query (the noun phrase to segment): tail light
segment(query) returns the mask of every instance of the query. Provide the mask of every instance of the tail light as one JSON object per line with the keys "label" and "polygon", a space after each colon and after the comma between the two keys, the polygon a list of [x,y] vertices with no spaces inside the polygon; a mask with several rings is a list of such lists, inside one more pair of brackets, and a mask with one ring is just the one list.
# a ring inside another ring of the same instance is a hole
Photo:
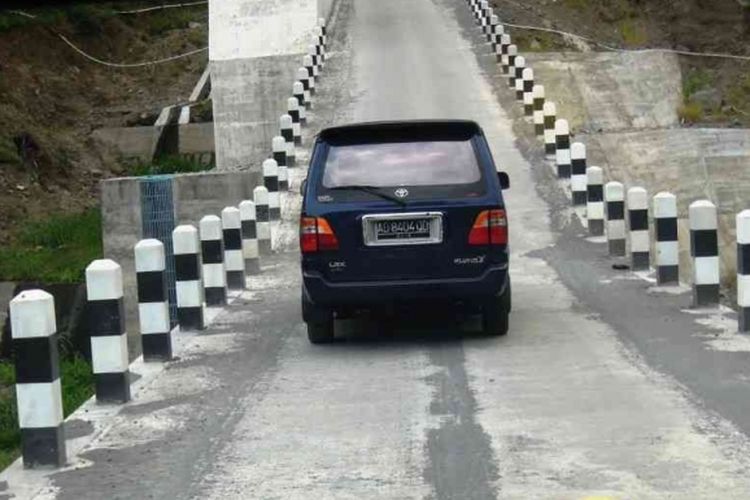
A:
{"label": "tail light", "polygon": [[338,240],[329,223],[324,218],[318,217],[302,217],[300,221],[300,244],[302,253],[313,253],[321,251],[325,251],[338,250],[339,246]]}
{"label": "tail light", "polygon": [[492,210],[486,210],[479,213],[469,234],[469,245],[506,245],[508,241],[507,220],[505,211],[501,209],[494,209]]}

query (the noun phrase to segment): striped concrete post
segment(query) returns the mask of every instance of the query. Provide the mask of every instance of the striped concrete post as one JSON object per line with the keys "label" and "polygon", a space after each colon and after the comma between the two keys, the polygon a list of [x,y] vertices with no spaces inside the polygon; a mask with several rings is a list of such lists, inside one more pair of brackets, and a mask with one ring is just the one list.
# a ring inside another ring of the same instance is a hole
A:
{"label": "striped concrete post", "polygon": [[289,190],[289,181],[288,168],[284,166],[278,166],[278,170],[279,192],[285,192]]}
{"label": "striped concrete post", "polygon": [[604,203],[603,170],[599,167],[593,166],[587,168],[586,172],[587,190],[587,216],[589,232],[590,236],[600,236],[604,235]]}
{"label": "striped concrete post", "polygon": [[515,62],[518,55],[518,50],[516,45],[512,44],[507,47],[507,53],[502,56],[501,64],[502,70],[503,75],[509,76],[515,72]]}
{"label": "striped concrete post", "polygon": [[311,108],[311,103],[308,96],[301,81],[296,81],[293,85],[293,96],[298,100],[299,104],[305,108],[306,110]]}
{"label": "striped concrete post", "polygon": [[606,229],[608,244],[609,255],[621,257],[626,255],[626,235],[624,215],[625,206],[624,199],[624,187],[622,183],[613,181],[609,182],[605,185],[605,201]]}
{"label": "striped concrete post", "polygon": [[502,65],[504,56],[507,56],[508,47],[509,47],[511,43],[511,37],[507,34],[502,34],[499,38],[499,42],[494,51],[496,56],[496,63]]}
{"label": "striped concrete post", "polygon": [[175,270],[177,315],[180,331],[201,330],[205,328],[203,304],[204,304],[204,293],[201,272],[201,263],[200,244],[198,231],[193,225],[180,225],[173,230],[172,237],[175,259]]}
{"label": "striped concrete post", "polygon": [[545,154],[548,156],[554,156],[556,151],[556,138],[555,134],[556,112],[556,105],[552,102],[545,102],[543,109],[544,130],[543,135],[545,146]]}
{"label": "striped concrete post", "polygon": [[315,44],[317,48],[317,53],[319,57],[319,63],[321,67],[323,66],[326,58],[325,41],[326,43],[325,37],[326,38],[322,31],[321,27],[314,28]]}
{"label": "striped concrete post", "polygon": [[127,335],[125,329],[122,275],[121,267],[114,261],[108,259],[94,260],[85,270],[88,305],[88,314],[92,361],[95,384],[96,398],[98,402],[109,402],[124,403],[130,400],[130,380]]}
{"label": "striped concrete post", "polygon": [[225,207],[221,213],[221,217],[224,247],[224,257],[227,280],[227,288],[230,290],[244,290],[246,287],[245,266],[242,243],[241,218],[240,210],[235,207]]}
{"label": "striped concrete post", "polygon": [[647,270],[650,269],[650,238],[648,218],[648,193],[643,187],[633,187],[628,190],[627,195],[627,202],[629,229],[631,262],[631,269],[635,271]]}
{"label": "striped concrete post", "polygon": [[738,316],[738,331],[741,333],[750,333],[750,210],[742,210],[736,217],[737,251],[737,294]]}
{"label": "striped concrete post", "polygon": [[495,50],[499,43],[500,36],[504,33],[504,28],[500,23],[499,16],[493,14],[490,18],[490,28],[489,33],[487,38],[491,45],[493,53]]}
{"label": "striped concrete post", "polygon": [[557,173],[559,178],[570,178],[572,173],[571,160],[570,141],[569,126],[567,120],[563,119],[557,119],[555,123],[555,159],[557,167]]}
{"label": "striped concrete post", "polygon": [[524,114],[527,116],[533,116],[534,106],[534,73],[532,68],[526,68],[522,74],[522,80],[523,94],[522,98],[524,106]]}
{"label": "striped concrete post", "polygon": [[227,303],[226,272],[224,260],[224,248],[221,219],[214,215],[203,216],[199,223],[202,255],[203,259],[202,272],[203,276],[205,301],[208,306],[219,306]]}
{"label": "striped concrete post", "polygon": [[156,239],[146,239],[138,242],[134,247],[139,319],[143,357],[144,361],[166,361],[172,358],[171,324],[170,319],[166,275],[166,258],[164,244]]}
{"label": "striped concrete post", "polygon": [[533,122],[535,130],[535,134],[541,137],[544,133],[544,116],[545,94],[545,89],[543,85],[535,84],[532,90],[532,110]]}
{"label": "striped concrete post", "polygon": [[270,221],[280,220],[280,202],[279,189],[278,166],[274,159],[268,159],[263,162],[262,168],[264,180],[264,185],[268,191]]}
{"label": "striped concrete post", "polygon": [[310,76],[306,68],[302,67],[298,69],[297,76],[297,80],[302,83],[304,91],[305,101],[311,101],[311,97],[314,93],[313,81]]}
{"label": "striped concrete post", "polygon": [[63,420],[63,410],[59,366],[58,337],[53,296],[43,290],[28,290],[21,293],[10,301],[10,320],[16,382],[15,387],[23,466],[30,469],[49,466],[60,467],[66,463],[66,451]]}
{"label": "striped concrete post", "polygon": [[277,136],[272,139],[272,158],[276,161],[278,166],[287,166],[287,149],[286,140],[281,136]]}
{"label": "striped concrete post", "polygon": [[699,200],[692,203],[689,207],[689,219],[691,250],[691,255],[693,259],[693,305],[697,307],[707,306],[711,307],[718,306],[720,299],[720,268],[718,252],[718,236],[717,231],[718,223],[716,206],[708,200]]}
{"label": "striped concrete post", "polygon": [[662,285],[674,285],[679,284],[679,256],[678,233],[678,217],[676,196],[667,192],[659,192],[653,200],[656,242],[655,246],[656,254],[657,284]]}
{"label": "striped concrete post", "polygon": [[248,200],[244,200],[239,205],[241,221],[243,255],[245,260],[245,267],[248,274],[254,275],[260,273],[260,267],[259,248],[257,236],[256,213],[255,202]]}
{"label": "striped concrete post", "polygon": [[[303,56],[303,66],[308,70],[308,76],[314,80],[318,78],[319,74],[319,68],[317,64],[317,56],[315,52],[311,52]],[[308,51],[315,51],[317,47],[310,45]]]}
{"label": "striped concrete post", "polygon": [[287,167],[293,167],[296,163],[296,154],[294,138],[293,122],[291,116],[287,114],[281,116],[279,121],[280,131],[280,135],[285,139],[286,145],[286,151]]}
{"label": "striped concrete post", "polygon": [[586,177],[587,163],[587,153],[585,144],[580,142],[576,142],[571,145],[570,149],[572,204],[578,206],[586,205],[587,201],[587,181]]}
{"label": "striped concrete post", "polygon": [[[287,113],[292,119],[292,125],[293,139],[295,142],[297,144],[301,143],[301,119],[300,111],[298,101],[294,97],[290,97],[287,102]],[[299,143],[296,141],[300,141]]]}
{"label": "striped concrete post", "polygon": [[516,89],[516,80],[522,80],[522,74],[526,64],[524,56],[516,56],[512,65],[509,69],[509,85],[511,89]]}
{"label": "striped concrete post", "polygon": [[[321,29],[321,31],[324,37],[328,36],[328,31],[327,26],[326,19],[322,17],[318,19],[318,25]],[[324,39],[324,45],[327,45],[327,42],[325,37]]]}
{"label": "striped concrete post", "polygon": [[271,227],[270,222],[269,193],[267,188],[263,186],[259,186],[254,189],[253,193],[256,212],[256,221],[259,250],[261,255],[268,255],[272,253]]}

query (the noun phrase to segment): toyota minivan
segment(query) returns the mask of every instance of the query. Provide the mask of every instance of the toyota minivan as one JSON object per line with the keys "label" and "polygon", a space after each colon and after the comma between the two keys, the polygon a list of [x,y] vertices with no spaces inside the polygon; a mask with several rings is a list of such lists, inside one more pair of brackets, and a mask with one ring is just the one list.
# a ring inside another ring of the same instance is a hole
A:
{"label": "toyota minivan", "polygon": [[324,129],[316,139],[307,178],[302,184],[303,201],[300,224],[302,287],[302,312],[311,343],[325,343],[334,340],[334,318],[348,316],[354,311],[407,307],[411,304],[460,304],[481,315],[483,328],[488,335],[507,334],[511,299],[509,275],[508,222],[502,191],[510,186],[507,174],[498,172],[482,129],[475,122],[451,120],[364,123]]}

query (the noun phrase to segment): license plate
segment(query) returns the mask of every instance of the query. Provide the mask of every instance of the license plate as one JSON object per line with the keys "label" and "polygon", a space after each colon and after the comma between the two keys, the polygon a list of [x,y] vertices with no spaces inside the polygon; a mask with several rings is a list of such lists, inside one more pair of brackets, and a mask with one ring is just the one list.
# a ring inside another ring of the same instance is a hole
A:
{"label": "license plate", "polygon": [[410,214],[371,214],[363,217],[364,240],[366,245],[371,246],[421,244],[441,243],[442,239],[442,214],[436,213],[412,213]]}

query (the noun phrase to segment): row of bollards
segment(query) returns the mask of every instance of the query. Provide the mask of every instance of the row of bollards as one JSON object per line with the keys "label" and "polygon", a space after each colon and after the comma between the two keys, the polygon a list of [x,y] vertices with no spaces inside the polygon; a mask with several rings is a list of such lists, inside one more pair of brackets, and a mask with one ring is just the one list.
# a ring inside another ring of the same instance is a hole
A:
{"label": "row of bollards", "polygon": [[[543,141],[545,155],[554,163],[558,179],[569,179],[572,205],[584,207],[590,236],[606,236],[609,256],[628,257],[630,268],[635,271],[649,271],[654,261],[657,283],[664,286],[680,284],[677,199],[672,193],[660,192],[650,200],[647,191],[641,187],[626,188],[621,182],[605,182],[604,170],[600,167],[587,165],[586,144],[571,141],[569,121],[558,117],[555,103],[547,101],[544,86],[535,83],[534,74],[487,0],[467,0],[479,25],[491,46],[502,73],[516,97],[522,103],[524,115],[531,118],[535,134]],[[697,200],[688,207],[688,221],[690,233],[690,252],[693,264],[693,306],[698,307],[718,307],[720,300],[720,273],[718,239],[718,219],[716,206],[708,200]],[[750,333],[750,210],[737,214],[737,303],[739,311],[738,331]],[[656,236],[652,253],[651,232]],[[653,228],[649,215],[652,206]]]}
{"label": "row of bollards", "polygon": [[[178,327],[180,331],[203,330],[206,326],[205,307],[226,305],[229,290],[246,290],[247,276],[261,273],[260,258],[272,252],[272,221],[281,220],[282,210],[280,193],[289,190],[289,168],[296,164],[296,146],[302,145],[302,127],[307,123],[318,76],[326,58],[327,33],[325,20],[321,19],[314,31],[313,42],[304,56],[286,106],[286,113],[279,119],[279,135],[272,138],[271,155],[262,165],[263,184],[253,190],[253,199],[223,209],[220,215],[207,215],[199,221],[198,228],[188,224],[177,226],[172,233]],[[16,375],[16,390],[24,467],[64,466],[66,456],[54,298],[42,289],[21,292],[9,303]],[[86,269],[87,311],[96,400],[102,403],[124,403],[130,400],[130,369],[125,318],[122,268],[109,258],[93,261]],[[165,244],[157,239],[144,239],[134,246],[139,322],[144,362],[165,361],[173,358],[172,333],[168,300]]]}

